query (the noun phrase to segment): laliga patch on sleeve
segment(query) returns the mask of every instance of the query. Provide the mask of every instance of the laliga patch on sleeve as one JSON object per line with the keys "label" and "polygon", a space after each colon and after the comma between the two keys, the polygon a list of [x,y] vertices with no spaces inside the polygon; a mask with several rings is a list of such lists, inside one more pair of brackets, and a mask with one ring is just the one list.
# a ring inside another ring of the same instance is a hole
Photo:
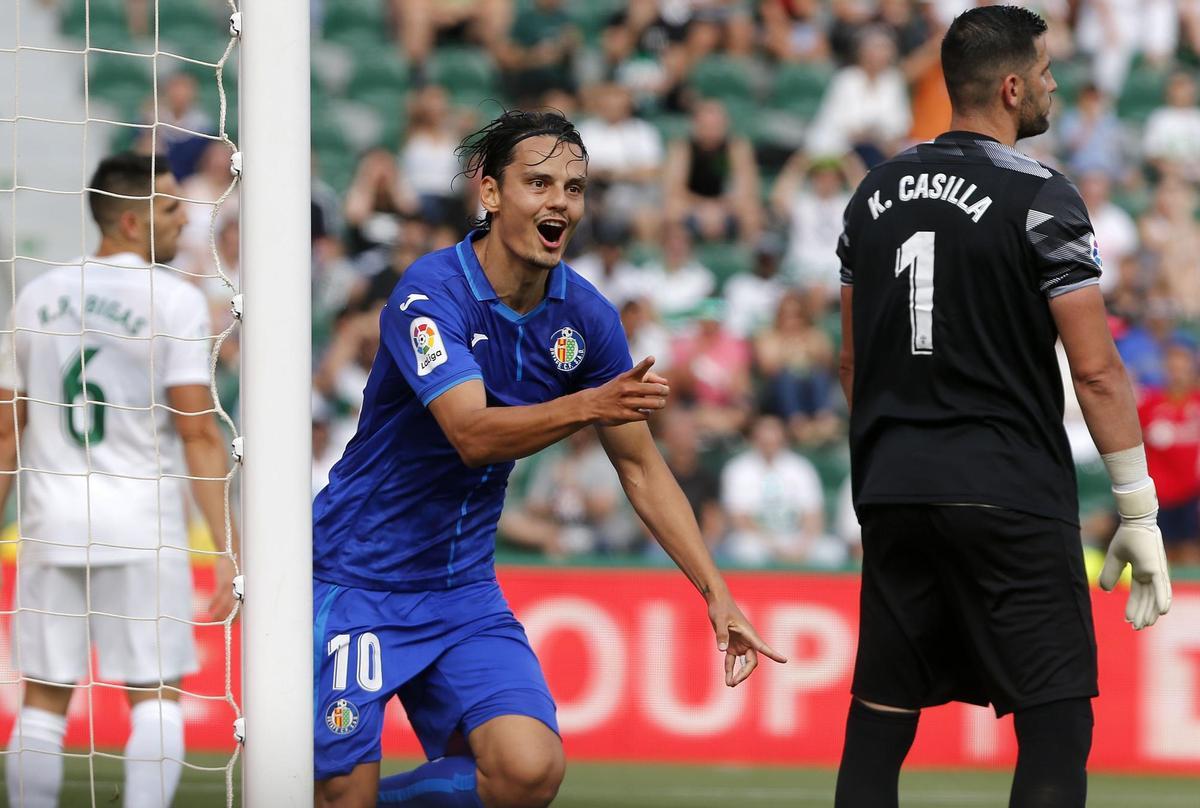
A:
{"label": "laliga patch on sleeve", "polygon": [[425,376],[447,361],[447,350],[439,327],[429,317],[417,317],[410,324],[410,336],[415,355],[418,376]]}

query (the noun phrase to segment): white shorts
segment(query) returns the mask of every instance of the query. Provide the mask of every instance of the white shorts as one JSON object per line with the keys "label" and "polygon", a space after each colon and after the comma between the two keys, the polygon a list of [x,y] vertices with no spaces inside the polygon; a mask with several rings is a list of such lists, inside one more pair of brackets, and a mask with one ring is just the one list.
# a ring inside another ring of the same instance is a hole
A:
{"label": "white shorts", "polygon": [[151,685],[176,680],[199,669],[191,622],[194,618],[191,571],[186,554],[166,551],[160,559],[91,567],[89,584],[87,568],[21,562],[18,576],[16,633],[14,665],[27,677],[68,685],[89,679],[89,638],[98,653],[98,679],[135,685]]}

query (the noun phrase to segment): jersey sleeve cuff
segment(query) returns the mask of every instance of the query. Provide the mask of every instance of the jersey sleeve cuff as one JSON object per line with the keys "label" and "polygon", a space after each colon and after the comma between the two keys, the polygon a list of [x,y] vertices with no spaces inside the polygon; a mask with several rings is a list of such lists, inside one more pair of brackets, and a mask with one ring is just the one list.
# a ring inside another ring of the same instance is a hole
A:
{"label": "jersey sleeve cuff", "polygon": [[420,398],[423,405],[427,407],[435,399],[449,390],[463,383],[474,379],[478,379],[482,381],[482,375],[477,371],[471,370],[450,379],[421,393]]}
{"label": "jersey sleeve cuff", "polygon": [[1044,293],[1048,299],[1052,299],[1064,294],[1086,287],[1094,285],[1099,285],[1100,281],[1099,277],[1091,277],[1080,281],[1050,288]]}

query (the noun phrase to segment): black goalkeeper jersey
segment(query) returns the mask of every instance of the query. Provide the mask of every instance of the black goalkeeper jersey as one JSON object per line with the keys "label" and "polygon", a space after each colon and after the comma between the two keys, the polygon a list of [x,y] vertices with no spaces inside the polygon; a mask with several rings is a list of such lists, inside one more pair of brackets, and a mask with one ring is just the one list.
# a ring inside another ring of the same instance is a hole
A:
{"label": "black goalkeeper jersey", "polygon": [[1063,388],[1055,351],[1057,334],[1047,299],[1098,282],[1102,262],[1086,209],[1075,186],[1061,174],[995,140],[970,132],[951,132],[914,147],[870,171],[849,202],[838,250],[843,284],[853,286],[854,378],[850,438],[855,505],[894,503],[970,503],[994,505],[1078,523],[1074,468],[1063,424]]}

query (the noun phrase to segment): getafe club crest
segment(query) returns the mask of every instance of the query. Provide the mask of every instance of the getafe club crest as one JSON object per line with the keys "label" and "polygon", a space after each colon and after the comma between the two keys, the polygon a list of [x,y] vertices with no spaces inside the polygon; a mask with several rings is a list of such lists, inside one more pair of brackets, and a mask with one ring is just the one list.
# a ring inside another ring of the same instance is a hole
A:
{"label": "getafe club crest", "polygon": [[327,728],[336,735],[348,735],[356,729],[359,722],[359,713],[356,707],[349,701],[345,699],[338,699],[328,709],[325,718]]}
{"label": "getafe club crest", "polygon": [[551,355],[559,371],[567,372],[575,370],[583,361],[585,353],[585,345],[581,333],[569,327],[564,327],[557,332],[552,339]]}

